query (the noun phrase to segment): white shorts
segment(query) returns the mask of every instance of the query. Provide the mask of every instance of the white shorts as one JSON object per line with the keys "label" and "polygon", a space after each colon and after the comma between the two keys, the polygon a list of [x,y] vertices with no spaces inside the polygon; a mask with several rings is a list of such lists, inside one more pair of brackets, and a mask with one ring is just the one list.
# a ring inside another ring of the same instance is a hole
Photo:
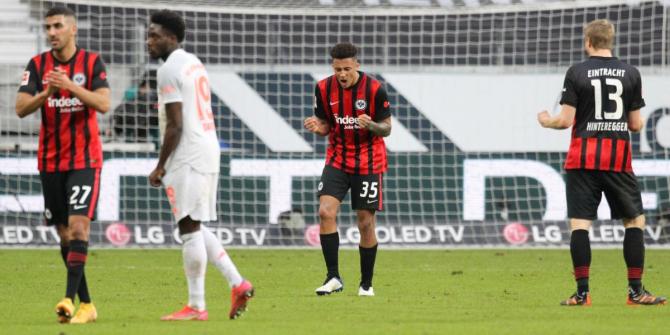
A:
{"label": "white shorts", "polygon": [[202,222],[217,221],[217,215],[216,211],[217,201],[218,173],[202,173],[195,170],[190,165],[183,165],[171,171],[168,171],[162,179],[173,214],[176,222],[177,222],[189,215],[192,220]]}

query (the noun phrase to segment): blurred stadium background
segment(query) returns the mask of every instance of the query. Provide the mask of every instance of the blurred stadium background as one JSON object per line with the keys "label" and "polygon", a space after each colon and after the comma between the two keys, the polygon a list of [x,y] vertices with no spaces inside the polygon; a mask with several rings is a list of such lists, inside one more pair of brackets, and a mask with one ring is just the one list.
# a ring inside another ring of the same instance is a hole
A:
{"label": "blurred stadium background", "polygon": [[[35,155],[40,121],[39,112],[20,121],[14,113],[14,99],[23,69],[32,55],[47,50],[41,23],[44,12],[54,5],[63,4],[77,11],[80,47],[101,53],[108,67],[113,110],[100,117],[105,159],[97,221],[91,233],[95,245],[120,246],[170,246],[176,243],[170,210],[162,190],[149,188],[146,178],[157,158],[158,138],[155,104],[155,70],[159,64],[148,59],[144,43],[149,12],[166,7],[182,12],[188,25],[184,48],[198,55],[207,67],[211,78],[215,116],[222,151],[218,222],[212,224],[226,245],[245,246],[287,245],[292,246],[318,245],[316,188],[323,164],[326,140],[303,131],[302,120],[312,114],[312,94],[315,81],[330,74],[328,49],[337,42],[349,41],[359,45],[362,68],[384,82],[391,98],[394,128],[387,142],[390,160],[384,196],[386,210],[378,217],[378,233],[381,244],[405,246],[565,246],[569,243],[562,165],[570,133],[542,130],[536,123],[535,114],[543,109],[555,110],[565,71],[571,64],[584,60],[582,25],[595,18],[608,18],[616,24],[615,55],[640,68],[643,79],[645,129],[633,137],[634,167],[641,183],[648,225],[645,237],[649,245],[666,246],[670,240],[670,50],[670,1],[428,0],[242,0],[144,1],[139,0],[71,1],[3,0],[0,29],[0,246],[56,246],[55,232],[42,226],[43,206]],[[611,220],[604,200],[591,238],[598,245],[620,245],[624,228]],[[358,240],[347,198],[340,216],[342,244],[355,245]]]}

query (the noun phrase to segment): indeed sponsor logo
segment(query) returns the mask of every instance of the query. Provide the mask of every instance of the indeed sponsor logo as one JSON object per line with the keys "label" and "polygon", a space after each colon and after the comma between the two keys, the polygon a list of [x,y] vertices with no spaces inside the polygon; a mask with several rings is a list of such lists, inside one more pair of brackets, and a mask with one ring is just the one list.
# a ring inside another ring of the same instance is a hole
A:
{"label": "indeed sponsor logo", "polygon": [[47,102],[49,107],[53,107],[60,108],[66,107],[83,106],[83,104],[78,98],[74,97],[71,98],[63,97],[57,99],[49,97]]}
{"label": "indeed sponsor logo", "polygon": [[336,117],[336,121],[338,124],[347,125],[354,124],[358,124],[358,119],[351,116],[345,117],[338,117],[340,116]]}
{"label": "indeed sponsor logo", "polygon": [[359,129],[360,127],[358,118],[356,118],[352,116],[345,116],[343,117],[339,116],[335,116],[335,121],[340,125],[344,126],[345,129]]}

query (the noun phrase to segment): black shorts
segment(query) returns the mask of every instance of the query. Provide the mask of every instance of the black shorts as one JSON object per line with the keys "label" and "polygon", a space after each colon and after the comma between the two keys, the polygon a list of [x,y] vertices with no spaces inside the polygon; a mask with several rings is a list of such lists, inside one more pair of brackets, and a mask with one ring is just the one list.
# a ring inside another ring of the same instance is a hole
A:
{"label": "black shorts", "polygon": [[569,218],[593,220],[597,219],[597,211],[603,191],[610,207],[612,219],[631,219],[643,214],[643,210],[640,189],[635,175],[631,173],[577,169],[566,171],[566,193]]}
{"label": "black shorts", "polygon": [[48,225],[62,224],[67,226],[69,215],[84,215],[94,220],[99,192],[100,180],[100,169],[86,168],[87,169],[74,170],[59,172],[40,172],[45,206],[44,216]]}
{"label": "black shorts", "polygon": [[382,194],[383,188],[383,174],[377,174],[361,175],[349,174],[327,165],[324,168],[318,187],[318,196],[327,195],[335,197],[341,202],[351,188],[351,205],[353,210],[364,209],[379,211],[383,210],[383,198]]}

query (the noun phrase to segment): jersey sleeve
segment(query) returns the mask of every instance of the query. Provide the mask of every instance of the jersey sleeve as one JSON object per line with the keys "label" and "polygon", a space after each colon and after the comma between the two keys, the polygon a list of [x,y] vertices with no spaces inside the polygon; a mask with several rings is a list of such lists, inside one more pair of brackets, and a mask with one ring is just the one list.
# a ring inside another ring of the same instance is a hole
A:
{"label": "jersey sleeve", "polygon": [[91,81],[91,90],[94,91],[100,88],[108,88],[109,84],[107,80],[107,76],[106,67],[103,61],[99,55],[95,60]]}
{"label": "jersey sleeve", "polygon": [[390,105],[387,94],[386,90],[381,86],[380,86],[376,93],[374,102],[375,106],[375,115],[373,121],[377,122],[386,119],[391,116],[390,109]]}
{"label": "jersey sleeve", "polygon": [[169,67],[165,67],[160,68],[157,74],[158,85],[158,89],[160,93],[161,97],[161,102],[165,104],[183,101],[182,92],[182,87],[179,76],[179,72],[174,70]]}
{"label": "jersey sleeve", "polygon": [[574,76],[574,70],[572,66],[567,72],[564,81],[560,103],[561,105],[566,104],[577,108],[578,99],[576,82],[576,78]]}
{"label": "jersey sleeve", "polygon": [[321,94],[318,83],[315,88],[314,97],[314,115],[319,118],[325,120],[327,120],[327,118],[322,99],[321,98]]}
{"label": "jersey sleeve", "polygon": [[22,79],[18,91],[19,92],[27,93],[31,95],[35,95],[38,90],[38,76],[36,67],[35,63],[32,58],[26,67],[26,68],[22,76]]}
{"label": "jersey sleeve", "polygon": [[631,104],[630,111],[634,111],[640,109],[646,105],[644,100],[642,96],[642,85],[640,73],[636,71],[635,83]]}

